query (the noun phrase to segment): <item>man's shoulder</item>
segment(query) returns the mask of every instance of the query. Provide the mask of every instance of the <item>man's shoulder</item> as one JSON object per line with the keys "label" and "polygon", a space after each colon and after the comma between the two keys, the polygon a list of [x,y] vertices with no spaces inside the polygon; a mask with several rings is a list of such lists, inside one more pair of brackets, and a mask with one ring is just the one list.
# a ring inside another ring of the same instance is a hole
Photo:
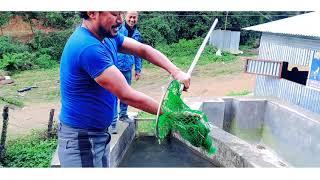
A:
{"label": "man's shoulder", "polygon": [[85,29],[80,27],[78,27],[71,36],[68,41],[70,42],[68,42],[72,47],[79,48],[79,50],[80,50],[87,47],[92,46],[100,46],[98,45],[102,43],[89,32]]}

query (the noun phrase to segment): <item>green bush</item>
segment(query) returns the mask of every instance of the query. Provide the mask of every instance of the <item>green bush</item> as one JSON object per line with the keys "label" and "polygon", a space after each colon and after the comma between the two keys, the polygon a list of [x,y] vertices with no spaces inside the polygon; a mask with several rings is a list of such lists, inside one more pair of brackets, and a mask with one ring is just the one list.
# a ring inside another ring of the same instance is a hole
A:
{"label": "green bush", "polygon": [[3,167],[50,167],[51,159],[57,145],[57,138],[47,139],[46,140],[45,135],[46,135],[44,131],[34,131],[31,135],[10,140],[8,142],[6,146],[6,151],[3,163]]}
{"label": "green bush", "polygon": [[0,28],[1,34],[3,34],[2,30],[2,26],[6,25],[10,20],[10,19],[12,15],[12,13],[10,12],[0,12]]}
{"label": "green bush", "polygon": [[6,71],[14,72],[28,70],[40,68],[51,68],[57,65],[58,63],[52,59],[52,57],[46,53],[48,49],[44,49],[43,51],[39,50],[41,51],[34,53],[27,52],[17,53],[8,53],[4,55],[2,59],[0,59],[0,69],[2,69]]}
{"label": "green bush", "polygon": [[44,22],[44,26],[51,27],[59,29],[63,29],[70,28],[74,27],[75,24],[78,24],[82,21],[76,12],[47,12],[45,13],[44,14],[44,19],[43,17]]}
{"label": "green bush", "polygon": [[42,13],[44,14],[42,18],[44,23],[43,24],[44,26],[51,27],[59,29],[63,29],[70,28],[74,27],[75,24],[78,24],[82,21],[76,12],[45,12],[47,13]]}
{"label": "green bush", "polygon": [[59,64],[56,61],[52,60],[51,56],[47,54],[40,54],[34,61],[34,62],[39,68],[43,68],[45,69],[54,67]]}
{"label": "green bush", "polygon": [[171,29],[168,23],[165,19],[164,17],[154,17],[147,20],[141,22],[141,25],[138,26],[142,28],[138,29],[141,31],[143,39],[144,42],[152,46],[155,46],[162,43],[167,44],[169,40],[170,34],[172,34],[174,33],[172,27]]}
{"label": "green bush", "polygon": [[65,23],[65,21],[61,13],[57,12],[48,12],[45,14],[45,18],[46,20],[44,21],[44,25],[48,27],[55,27],[59,28],[64,27]]}
{"label": "green bush", "polygon": [[28,52],[25,52],[21,53],[10,53],[4,54],[2,59],[0,59],[0,69],[3,69],[7,71],[21,71],[31,69],[34,67],[34,63],[32,62],[34,58],[34,54]]}
{"label": "green bush", "polygon": [[67,30],[54,32],[46,33],[39,31],[36,32],[35,35],[34,39],[30,42],[30,46],[32,47],[34,51],[38,51],[44,48],[49,52],[49,54],[53,59],[54,60],[58,62],[60,61],[60,57],[62,53],[64,47],[67,40],[73,31],[70,29]]}
{"label": "green bush", "polygon": [[30,51],[30,48],[28,46],[18,42],[16,42],[11,38],[13,37],[7,36],[0,36],[0,59],[2,58],[4,54],[9,53],[21,53],[26,51]]}
{"label": "green bush", "polygon": [[139,21],[138,25],[145,43],[154,46],[161,44],[168,44],[177,43],[181,39],[186,39],[188,40],[204,36],[207,31],[209,30],[209,26],[212,24],[213,20],[209,12],[141,12],[139,16]]}

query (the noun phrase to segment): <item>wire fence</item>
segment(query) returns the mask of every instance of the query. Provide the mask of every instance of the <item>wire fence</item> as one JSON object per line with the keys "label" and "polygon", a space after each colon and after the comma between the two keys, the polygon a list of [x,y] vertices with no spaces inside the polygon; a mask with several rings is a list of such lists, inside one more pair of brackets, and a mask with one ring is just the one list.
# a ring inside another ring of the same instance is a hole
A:
{"label": "wire fence", "polygon": [[30,120],[29,116],[24,117],[20,117],[16,115],[16,109],[7,105],[6,105],[2,108],[1,109],[2,113],[1,124],[0,122],[1,127],[1,131],[0,152],[0,163],[4,159],[6,151],[6,143],[7,139],[10,139],[18,136],[17,130],[20,131],[20,135],[25,135],[29,134],[32,129],[36,130],[37,129],[42,129],[46,128],[46,138],[48,139],[54,137],[54,125],[57,121],[55,117],[54,118],[55,110],[56,109],[50,109],[48,113],[40,114],[42,113],[37,113],[37,111],[33,111],[34,113],[33,112],[34,117],[36,117],[40,118],[42,122],[30,122],[29,125],[32,125],[28,127],[24,126],[29,123],[27,123],[23,122]]}

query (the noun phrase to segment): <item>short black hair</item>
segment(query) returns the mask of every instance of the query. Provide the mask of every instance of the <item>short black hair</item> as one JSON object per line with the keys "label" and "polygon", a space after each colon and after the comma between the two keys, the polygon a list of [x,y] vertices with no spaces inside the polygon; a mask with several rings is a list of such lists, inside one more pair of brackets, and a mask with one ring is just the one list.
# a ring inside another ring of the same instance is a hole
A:
{"label": "short black hair", "polygon": [[87,11],[83,11],[79,12],[80,19],[81,18],[86,19],[89,19],[89,17],[87,13]]}

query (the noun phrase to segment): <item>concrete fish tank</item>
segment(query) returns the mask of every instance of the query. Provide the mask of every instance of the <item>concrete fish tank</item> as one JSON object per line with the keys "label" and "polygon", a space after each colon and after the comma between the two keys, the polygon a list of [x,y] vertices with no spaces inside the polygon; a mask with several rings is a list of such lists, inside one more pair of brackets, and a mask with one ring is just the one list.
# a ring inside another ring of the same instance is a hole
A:
{"label": "concrete fish tank", "polygon": [[[320,117],[319,115],[290,104],[286,104],[275,99],[260,99],[253,97],[196,97],[194,98],[186,98],[185,101],[192,109],[198,109],[203,111],[207,116],[212,126],[210,135],[216,143],[213,144],[217,147],[217,151],[214,155],[209,155],[202,149],[194,147],[177,133],[173,132],[170,137],[165,143],[159,144],[153,133],[145,134],[138,134],[136,129],[142,121],[133,114],[130,118],[136,118],[135,123],[128,124],[120,122],[118,134],[112,136],[110,154],[110,166],[115,167],[226,167],[320,167]],[[52,160],[52,167],[59,167],[60,165],[56,152]]]}
{"label": "concrete fish tank", "polygon": [[218,153],[212,159],[218,163],[225,167],[320,167],[320,116],[317,114],[294,105],[285,103],[276,99],[259,99],[254,97],[232,98],[228,97],[214,98],[198,98],[185,99],[192,108],[201,110],[207,115],[210,122],[214,125],[211,135],[214,139],[218,148]]}

